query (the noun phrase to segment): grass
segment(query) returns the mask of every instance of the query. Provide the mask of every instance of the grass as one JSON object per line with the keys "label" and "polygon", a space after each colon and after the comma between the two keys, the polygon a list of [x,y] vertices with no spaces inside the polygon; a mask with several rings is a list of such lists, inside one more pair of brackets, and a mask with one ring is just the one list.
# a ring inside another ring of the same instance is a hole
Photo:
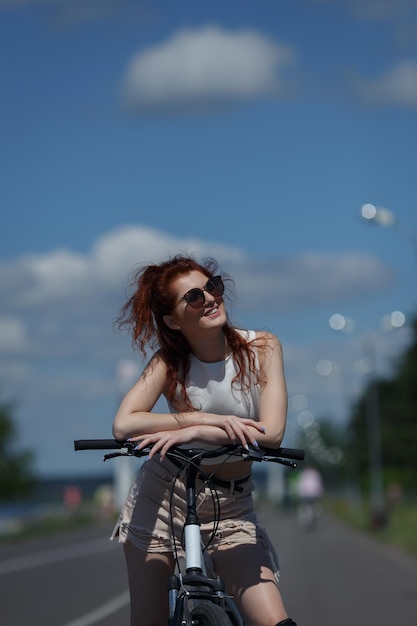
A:
{"label": "grass", "polygon": [[[385,526],[376,528],[372,525],[368,507],[340,498],[327,498],[324,504],[325,510],[358,530],[370,534],[380,541],[398,548],[417,559],[417,498],[409,498],[402,501],[394,508]],[[100,524],[100,517],[92,506],[83,505],[76,514],[69,515],[55,514],[50,514],[23,526],[14,533],[0,534],[0,545],[11,540],[20,540],[45,535],[56,534]]]}
{"label": "grass", "polygon": [[78,511],[71,514],[66,514],[59,510],[42,516],[36,519],[27,520],[17,525],[16,528],[0,534],[0,544],[9,543],[12,541],[19,541],[48,535],[48,536],[95,526],[99,525],[103,523],[96,511],[92,507],[87,505],[82,505]]}
{"label": "grass", "polygon": [[397,546],[413,556],[417,557],[417,504],[409,504],[401,503],[393,513],[389,522],[386,528],[382,530],[381,539],[386,542]]}
{"label": "grass", "polygon": [[325,509],[352,526],[362,531],[370,534],[381,542],[397,547],[407,554],[417,558],[417,500],[409,498],[399,503],[391,512],[385,524],[377,528],[372,522],[369,507],[349,504],[346,500],[340,499],[330,499],[325,502]]}

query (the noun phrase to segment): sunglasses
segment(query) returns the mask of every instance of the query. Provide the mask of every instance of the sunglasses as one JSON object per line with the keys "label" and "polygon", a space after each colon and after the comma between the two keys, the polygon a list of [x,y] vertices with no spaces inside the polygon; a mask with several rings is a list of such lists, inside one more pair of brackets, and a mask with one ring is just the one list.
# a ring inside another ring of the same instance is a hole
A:
{"label": "sunglasses", "polygon": [[208,280],[206,284],[202,289],[198,288],[194,288],[190,290],[182,296],[181,300],[184,300],[191,308],[198,309],[203,307],[205,303],[205,298],[204,291],[217,298],[222,296],[225,288],[221,276],[214,276]]}

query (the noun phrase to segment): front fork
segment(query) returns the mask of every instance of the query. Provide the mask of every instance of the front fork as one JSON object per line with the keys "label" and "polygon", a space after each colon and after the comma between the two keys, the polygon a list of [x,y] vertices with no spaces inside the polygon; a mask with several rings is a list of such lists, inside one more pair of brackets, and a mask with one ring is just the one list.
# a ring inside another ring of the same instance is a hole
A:
{"label": "front fork", "polygon": [[233,599],[225,594],[225,587],[223,579],[219,577],[214,578],[210,578],[197,571],[187,573],[181,578],[175,575],[170,577],[167,584],[169,599],[169,613],[168,626],[187,626],[192,625],[189,602],[195,601],[212,601],[222,606],[227,612],[232,622],[236,626],[245,626],[245,622],[242,617]]}

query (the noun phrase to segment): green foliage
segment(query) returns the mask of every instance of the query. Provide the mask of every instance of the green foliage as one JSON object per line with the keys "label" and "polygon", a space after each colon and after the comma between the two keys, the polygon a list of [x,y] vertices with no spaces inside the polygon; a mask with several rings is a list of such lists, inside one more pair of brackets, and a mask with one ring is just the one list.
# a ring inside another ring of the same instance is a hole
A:
{"label": "green foliage", "polygon": [[[391,485],[398,485],[405,491],[415,491],[417,483],[417,465],[415,458],[417,447],[417,318],[410,323],[413,333],[411,344],[397,361],[393,375],[388,379],[375,379],[370,381],[352,410],[350,419],[346,426],[338,426],[331,417],[321,419],[299,433],[298,445],[306,450],[306,461],[314,463],[320,470],[327,486],[360,485],[363,494],[369,493],[369,451],[370,447],[369,424],[370,411],[378,417],[380,428],[384,489]],[[376,434],[372,432],[370,437],[375,438]],[[342,456],[338,455],[337,451],[342,452]]]}
{"label": "green foliage", "polygon": [[364,391],[355,408],[349,426],[349,431],[352,441],[355,445],[356,456],[363,487],[367,489],[369,458],[368,451],[369,433],[368,435],[369,399],[374,398],[374,408],[377,412],[379,417],[381,436],[382,462],[385,486],[393,482],[398,483],[405,489],[414,489],[417,482],[417,465],[415,461],[415,456],[417,448],[417,320],[413,320],[412,324],[413,338],[409,347],[396,364],[396,370],[391,379],[380,379],[372,381]]}
{"label": "green foliage", "polygon": [[31,494],[35,485],[35,479],[32,471],[33,453],[27,450],[19,450],[17,446],[17,431],[15,423],[13,419],[13,409],[11,405],[0,401],[0,501],[9,501],[16,500]]}
{"label": "green foliage", "polygon": [[384,527],[376,530],[370,523],[369,512],[368,508],[363,506],[352,506],[352,502],[339,498],[327,498],[324,504],[327,512],[332,514],[359,530],[372,533],[374,537],[381,541],[401,549],[407,554],[417,557],[417,534],[415,530],[417,526],[417,502],[413,499],[402,498],[393,509],[389,511],[389,523]]}
{"label": "green foliage", "polygon": [[345,483],[349,470],[349,459],[346,453],[348,445],[347,435],[345,427],[339,424],[335,424],[330,417],[321,419],[304,428],[299,434],[297,445],[306,451],[305,464],[312,464],[318,468],[323,478],[326,488]]}

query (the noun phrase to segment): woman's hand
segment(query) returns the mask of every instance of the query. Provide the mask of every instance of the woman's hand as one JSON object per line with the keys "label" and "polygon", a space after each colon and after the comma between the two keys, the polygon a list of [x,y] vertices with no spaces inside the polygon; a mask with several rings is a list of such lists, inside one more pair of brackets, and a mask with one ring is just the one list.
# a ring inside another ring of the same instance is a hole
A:
{"label": "woman's hand", "polygon": [[138,441],[138,445],[136,449],[140,450],[148,446],[152,446],[151,450],[149,454],[149,458],[152,458],[155,454],[159,452],[162,461],[167,452],[171,447],[192,442],[199,439],[199,428],[195,426],[189,427],[171,431],[164,431],[148,435],[130,438],[130,442]]}
{"label": "woman's hand", "polygon": [[232,415],[203,414],[201,418],[201,424],[210,426],[214,426],[223,429],[227,435],[231,443],[239,443],[244,446],[248,444],[257,445],[258,443],[254,437],[253,429],[254,429],[263,436],[265,433],[265,429],[263,425],[251,419],[242,418]]}
{"label": "woman's hand", "polygon": [[149,456],[151,459],[158,451],[163,459],[168,451],[172,446],[185,444],[196,441],[209,443],[216,445],[226,445],[232,443],[239,443],[246,448],[249,444],[258,446],[258,441],[254,437],[254,427],[260,434],[265,432],[264,427],[249,419],[244,419],[233,416],[212,416],[211,424],[199,424],[182,428],[175,430],[164,431],[130,438],[130,442],[137,441],[138,445],[137,449],[142,449],[148,446],[153,446]]}

